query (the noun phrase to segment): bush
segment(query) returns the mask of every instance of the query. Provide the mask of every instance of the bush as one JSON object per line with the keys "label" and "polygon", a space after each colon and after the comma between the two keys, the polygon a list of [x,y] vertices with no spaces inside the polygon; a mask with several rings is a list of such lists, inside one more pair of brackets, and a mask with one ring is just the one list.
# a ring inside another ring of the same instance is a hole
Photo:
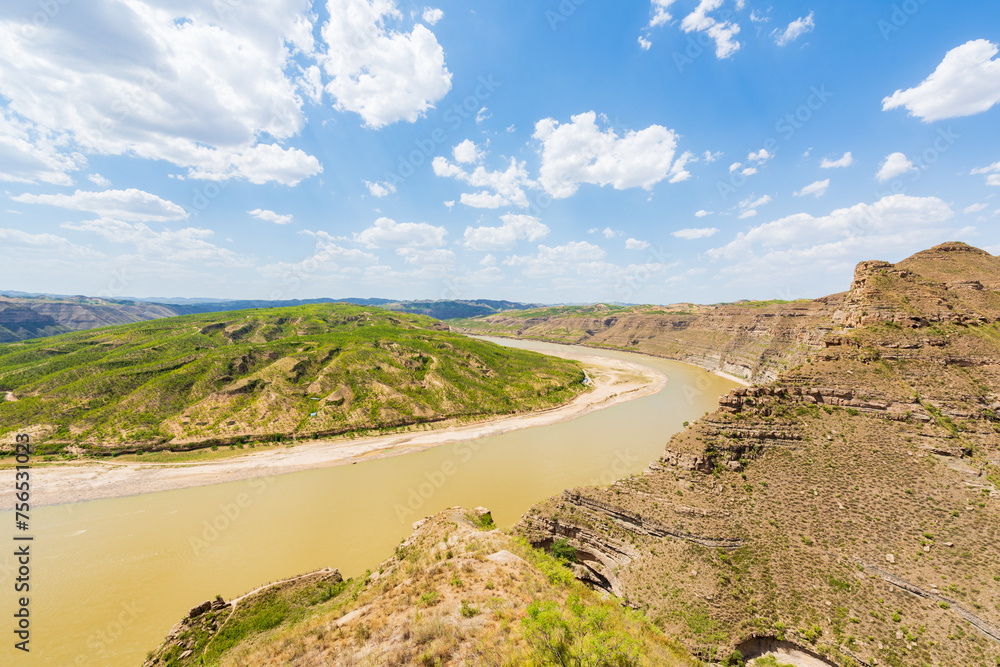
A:
{"label": "bush", "polygon": [[576,549],[568,543],[568,539],[562,538],[554,541],[550,548],[551,554],[561,561],[568,563],[573,563],[578,562]]}

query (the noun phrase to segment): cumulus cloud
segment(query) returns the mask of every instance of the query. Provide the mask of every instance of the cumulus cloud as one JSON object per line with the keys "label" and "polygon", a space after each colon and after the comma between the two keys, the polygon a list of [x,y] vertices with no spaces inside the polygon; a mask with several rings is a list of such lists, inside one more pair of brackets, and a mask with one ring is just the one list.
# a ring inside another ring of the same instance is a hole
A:
{"label": "cumulus cloud", "polygon": [[927,122],[972,115],[987,111],[1000,101],[1000,59],[995,58],[1000,48],[988,40],[980,39],[970,41],[949,51],[934,72],[916,87],[897,91],[883,100],[883,111],[905,107],[911,115]]}
{"label": "cumulus cloud", "polygon": [[542,143],[539,183],[553,198],[565,198],[574,195],[581,184],[610,185],[619,190],[637,187],[649,190],[658,183],[668,178],[675,182],[686,179],[684,165],[694,157],[686,154],[674,162],[678,136],[673,131],[659,125],[653,125],[641,131],[630,131],[621,137],[611,128],[603,131],[597,126],[597,114],[592,111],[571,117],[571,123],[561,124],[550,117],[536,123],[534,138]]}
{"label": "cumulus cloud", "polygon": [[148,222],[162,222],[186,218],[187,214],[181,206],[144,191],[135,189],[109,190],[97,192],[77,190],[71,195],[61,194],[43,195],[24,194],[10,198],[15,202],[49,205],[67,209],[93,213],[103,217],[114,218],[125,221]]}
{"label": "cumulus cloud", "polygon": [[354,235],[354,241],[363,245],[368,248],[389,249],[409,248],[426,250],[440,247],[444,244],[447,231],[444,227],[438,227],[425,223],[398,223],[391,219],[383,217],[376,220],[372,226]]}
{"label": "cumulus cloud", "polygon": [[623,232],[620,230],[615,230],[609,227],[607,227],[602,231],[602,235],[607,239],[611,239],[619,237],[623,235]]}
{"label": "cumulus cloud", "polygon": [[681,28],[685,33],[696,32],[703,32],[716,42],[716,58],[723,59],[728,58],[741,48],[742,44],[734,39],[741,29],[739,25],[733,22],[727,21],[720,23],[707,14],[716,10],[723,4],[723,0],[701,0],[698,6],[681,21]]}
{"label": "cumulus cloud", "polygon": [[365,180],[364,183],[372,195],[378,198],[383,198],[391,194],[395,194],[397,190],[394,184],[386,181],[384,182],[373,182]]}
{"label": "cumulus cloud", "polygon": [[359,268],[378,264],[378,256],[358,249],[346,248],[340,245],[340,239],[322,231],[316,232],[306,231],[307,235],[316,239],[316,245],[312,254],[299,262],[278,262],[262,266],[257,270],[270,281],[297,284],[310,277],[337,275],[348,275]]}
{"label": "cumulus cloud", "polygon": [[400,121],[414,122],[451,90],[452,75],[446,67],[443,49],[432,32],[422,24],[415,24],[410,32],[402,32],[386,27],[387,22],[402,20],[402,14],[393,0],[328,0],[329,21],[323,25],[322,34],[326,49],[319,59],[324,70],[331,79],[325,90],[335,98],[337,110],[358,112],[368,127],[379,128]]}
{"label": "cumulus cloud", "polygon": [[439,22],[444,17],[444,13],[441,9],[435,8],[425,8],[422,14],[422,18],[425,23],[432,26]]}
{"label": "cumulus cloud", "polygon": [[110,218],[101,218],[77,223],[64,223],[63,228],[93,233],[112,243],[133,245],[138,259],[180,263],[190,262],[204,264],[236,266],[248,266],[249,260],[211,242],[215,231],[209,229],[188,227],[189,228],[155,230],[143,222],[127,222],[123,220]]}
{"label": "cumulus cloud", "polygon": [[689,240],[693,240],[703,238],[708,238],[716,234],[719,230],[713,227],[707,228],[688,228],[679,230],[672,232],[672,235],[678,238]]}
{"label": "cumulus cloud", "polygon": [[774,158],[774,154],[770,153],[767,149],[763,148],[756,152],[751,152],[748,156],[748,160],[761,165]]}
{"label": "cumulus cloud", "polygon": [[863,247],[863,242],[858,245],[858,239],[882,235],[905,235],[923,228],[931,228],[951,219],[955,214],[946,203],[935,197],[913,197],[905,195],[888,196],[873,204],[861,204],[848,208],[838,209],[826,216],[816,217],[805,213],[788,216],[739,233],[735,239],[727,245],[707,251],[711,259],[739,259],[759,248],[770,249],[785,247],[792,247],[820,252],[831,252],[836,248]]}
{"label": "cumulus cloud", "polygon": [[509,214],[501,217],[503,224],[498,227],[470,227],[466,229],[464,235],[465,240],[464,246],[470,249],[482,251],[499,250],[510,250],[519,240],[538,241],[544,239],[550,231],[549,227],[542,223],[534,216]]}
{"label": "cumulus cloud", "polygon": [[713,214],[714,213],[703,209],[701,210],[700,210],[695,213],[695,217],[701,218],[706,217]]}
{"label": "cumulus cloud", "polygon": [[842,157],[836,160],[831,160],[825,157],[821,162],[820,167],[824,169],[839,168],[844,168],[852,166],[855,161],[851,152],[846,152]]}
{"label": "cumulus cloud", "polygon": [[106,178],[99,174],[94,173],[87,176],[88,180],[100,187],[105,188],[109,188],[112,184],[110,180]]}
{"label": "cumulus cloud", "polygon": [[505,260],[504,264],[510,266],[521,266],[526,277],[535,278],[547,278],[566,274],[586,271],[587,267],[603,261],[606,256],[606,252],[598,246],[587,242],[570,242],[564,245],[552,247],[539,244],[537,254],[532,256],[515,255]]}
{"label": "cumulus cloud", "polygon": [[637,39],[641,49],[647,51],[651,49],[652,43],[651,41],[647,39],[640,35]]}
{"label": "cumulus cloud", "polygon": [[262,209],[258,208],[253,210],[248,211],[248,214],[260,220],[280,225],[285,225],[291,223],[293,219],[293,215],[282,215],[270,210]]}
{"label": "cumulus cloud", "polygon": [[[438,177],[453,178],[477,188],[487,188],[474,193],[463,193],[460,198],[461,203],[469,207],[492,209],[511,206],[526,208],[529,204],[526,192],[527,188],[535,187],[535,183],[530,178],[527,171],[526,162],[512,158],[506,170],[489,171],[483,166],[478,166],[471,172],[456,164],[449,162],[444,156],[437,156],[432,163],[433,171]],[[458,153],[463,157],[469,157],[463,150]]]}
{"label": "cumulus cloud", "polygon": [[814,12],[810,12],[808,16],[799,18],[791,22],[784,31],[776,35],[775,40],[778,46],[784,46],[796,40],[803,35],[813,31],[815,27],[814,16]]}
{"label": "cumulus cloud", "polygon": [[1000,161],[986,167],[973,169],[970,173],[972,175],[986,175],[986,184],[993,186],[1000,186]]}
{"label": "cumulus cloud", "polygon": [[889,155],[884,159],[875,177],[881,182],[886,182],[904,174],[916,170],[914,163],[901,152],[896,152]]}
{"label": "cumulus cloud", "polygon": [[[273,181],[291,185],[322,171],[317,159],[299,150],[280,146],[301,131],[304,121],[293,57],[312,49],[310,3],[306,0],[279,0],[220,14],[208,3],[188,3],[183,9],[145,1],[103,0],[61,5],[59,20],[50,22],[29,40],[21,38],[25,30],[36,30],[22,18],[0,17],[0,96],[9,101],[0,128],[0,165],[12,154],[12,168],[0,168],[0,179],[70,184],[68,175],[85,164],[85,158],[68,147],[87,153],[130,156],[165,161],[189,170],[188,177],[243,178],[257,182]],[[264,135],[273,143],[259,145]]]}
{"label": "cumulus cloud", "polygon": [[473,141],[468,139],[453,147],[453,155],[456,162],[464,164],[470,164],[479,162],[482,158],[484,154]]}
{"label": "cumulus cloud", "polygon": [[826,180],[817,181],[808,185],[803,187],[801,190],[794,192],[794,196],[802,197],[811,195],[817,197],[822,197],[827,191],[831,183],[831,179],[824,179]]}
{"label": "cumulus cloud", "polygon": [[626,250],[644,250],[650,247],[649,243],[645,241],[639,240],[632,238],[628,238],[625,243]]}
{"label": "cumulus cloud", "polygon": [[651,0],[653,14],[648,27],[651,28],[668,23],[672,20],[672,16],[668,10],[675,0]]}

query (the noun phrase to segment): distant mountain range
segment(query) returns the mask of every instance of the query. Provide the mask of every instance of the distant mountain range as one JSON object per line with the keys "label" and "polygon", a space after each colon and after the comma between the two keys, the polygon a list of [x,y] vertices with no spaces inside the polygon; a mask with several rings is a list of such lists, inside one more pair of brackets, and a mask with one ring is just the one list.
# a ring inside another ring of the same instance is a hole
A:
{"label": "distant mountain range", "polygon": [[395,301],[388,299],[367,299],[357,298],[268,301],[264,300],[225,300],[174,298],[140,299],[129,297],[110,299],[78,295],[74,296],[33,293],[0,290],[0,344],[108,326],[186,315],[264,308],[275,308],[327,303],[346,303],[430,316],[439,319],[467,318],[495,314],[504,311],[538,307],[538,304],[524,304],[510,301],[484,300]]}

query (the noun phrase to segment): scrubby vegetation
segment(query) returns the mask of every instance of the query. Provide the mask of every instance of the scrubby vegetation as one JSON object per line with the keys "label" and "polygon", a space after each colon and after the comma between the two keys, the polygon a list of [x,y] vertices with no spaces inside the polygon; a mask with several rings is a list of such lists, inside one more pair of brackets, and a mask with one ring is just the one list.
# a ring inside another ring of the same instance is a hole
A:
{"label": "scrubby vegetation", "polygon": [[403,427],[457,419],[469,420],[560,405],[584,390],[582,368],[576,363],[467,338],[426,317],[346,305],[315,305],[170,318],[0,346],[0,396],[10,399],[0,402],[0,438],[18,429],[33,428],[42,454],[129,452],[282,441]]}
{"label": "scrubby vegetation", "polygon": [[599,595],[577,582],[561,560],[498,531],[481,529],[492,522],[458,509],[430,519],[375,572],[345,583],[330,584],[321,573],[256,593],[238,605],[185,621],[179,633],[150,655],[146,667],[317,665],[322,664],[379,666],[464,664],[488,667],[540,667],[552,665],[635,667],[677,667],[698,665],[683,648],[669,640],[639,614]]}

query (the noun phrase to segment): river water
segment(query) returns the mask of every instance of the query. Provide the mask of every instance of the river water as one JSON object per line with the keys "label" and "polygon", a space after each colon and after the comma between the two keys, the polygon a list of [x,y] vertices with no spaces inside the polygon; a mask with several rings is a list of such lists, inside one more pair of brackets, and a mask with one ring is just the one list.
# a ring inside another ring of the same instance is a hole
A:
{"label": "river water", "polygon": [[[13,513],[0,511],[0,619],[0,665],[137,667],[189,608],[220,593],[228,599],[267,583],[328,566],[339,568],[346,577],[360,575],[391,555],[395,546],[411,532],[411,522],[452,506],[488,506],[500,527],[510,527],[531,505],[573,486],[607,483],[640,470],[661,455],[667,441],[683,424],[717,408],[718,397],[737,385],[697,367],[639,355],[576,347],[587,354],[629,359],[661,371],[670,378],[665,390],[569,421],[357,464],[139,496],[33,509],[34,540],[31,544],[31,638],[29,655],[14,649],[16,564],[11,540]],[[527,341],[496,341],[511,346],[545,352],[567,347]],[[12,472],[0,478],[12,484]]]}

